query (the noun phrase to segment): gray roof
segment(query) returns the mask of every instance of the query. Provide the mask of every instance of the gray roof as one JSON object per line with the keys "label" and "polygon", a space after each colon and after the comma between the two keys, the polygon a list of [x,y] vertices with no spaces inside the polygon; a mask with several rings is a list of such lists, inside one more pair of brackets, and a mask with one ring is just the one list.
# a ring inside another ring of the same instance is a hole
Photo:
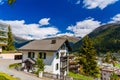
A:
{"label": "gray roof", "polygon": [[[42,40],[35,40],[31,42],[30,42],[27,44],[18,49],[19,50],[21,51],[26,50],[34,50],[47,51],[55,51],[59,49],[63,44],[64,43],[66,43],[68,46],[69,44],[67,40],[65,39],[44,39]],[[51,45],[52,40],[56,40],[56,43],[52,44]],[[69,47],[70,47],[71,46],[69,46]]]}
{"label": "gray roof", "polygon": [[22,62],[26,63],[28,61],[33,64],[35,64],[35,60],[31,59],[32,58],[28,58],[24,61]]}

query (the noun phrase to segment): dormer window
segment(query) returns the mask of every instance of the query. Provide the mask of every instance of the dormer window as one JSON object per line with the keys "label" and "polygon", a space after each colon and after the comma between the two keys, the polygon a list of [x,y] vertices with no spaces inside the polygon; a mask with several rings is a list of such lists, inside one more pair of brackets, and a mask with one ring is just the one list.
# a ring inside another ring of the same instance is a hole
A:
{"label": "dormer window", "polygon": [[55,44],[56,42],[56,40],[52,40],[51,43],[51,44]]}

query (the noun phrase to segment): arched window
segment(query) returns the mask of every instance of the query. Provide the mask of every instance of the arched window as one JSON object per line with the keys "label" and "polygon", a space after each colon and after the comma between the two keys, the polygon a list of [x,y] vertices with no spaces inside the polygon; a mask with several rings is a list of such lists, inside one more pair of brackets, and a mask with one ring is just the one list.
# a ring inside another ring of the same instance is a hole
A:
{"label": "arched window", "polygon": [[58,70],[58,62],[56,65],[56,70]]}

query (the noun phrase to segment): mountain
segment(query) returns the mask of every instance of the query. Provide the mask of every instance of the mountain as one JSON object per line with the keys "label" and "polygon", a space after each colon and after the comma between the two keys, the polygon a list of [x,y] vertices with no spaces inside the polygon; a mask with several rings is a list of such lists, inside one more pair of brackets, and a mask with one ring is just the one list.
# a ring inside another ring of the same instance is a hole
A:
{"label": "mountain", "polygon": [[[110,23],[112,24],[107,24],[99,27],[94,30],[94,31],[87,35],[92,39],[92,40],[97,51],[97,53],[105,53],[111,51],[112,52],[116,52],[120,50],[120,23]],[[79,49],[82,42],[82,40],[79,41],[72,46],[73,50],[73,51],[77,52]]]}
{"label": "mountain", "polygon": [[17,36],[13,35],[14,40],[14,44],[16,48],[18,48],[28,43],[29,42],[31,41]]}
{"label": "mountain", "polygon": [[72,46],[82,38],[77,38],[72,36],[62,35],[64,36],[55,37],[58,38],[63,38],[68,40],[71,46]]}
{"label": "mountain", "polygon": [[[16,48],[18,48],[26,44],[32,40],[28,40],[17,36],[13,35],[14,39],[14,44]],[[54,38],[67,39],[69,40],[67,41],[69,41],[71,46],[75,43],[79,41],[80,39],[81,38],[71,37],[73,36],[69,36],[63,35],[65,36],[54,37]]]}
{"label": "mountain", "polygon": [[69,42],[75,43],[79,41],[80,39],[81,38],[77,38],[72,36],[62,35],[64,36],[60,36],[56,38],[61,38],[68,39]]}
{"label": "mountain", "polygon": [[63,36],[60,36],[48,38],[46,39],[55,39],[53,38],[57,39],[55,38],[60,39],[67,39],[72,47],[73,45],[74,44],[80,40],[80,38],[77,38],[73,36],[61,35]]}

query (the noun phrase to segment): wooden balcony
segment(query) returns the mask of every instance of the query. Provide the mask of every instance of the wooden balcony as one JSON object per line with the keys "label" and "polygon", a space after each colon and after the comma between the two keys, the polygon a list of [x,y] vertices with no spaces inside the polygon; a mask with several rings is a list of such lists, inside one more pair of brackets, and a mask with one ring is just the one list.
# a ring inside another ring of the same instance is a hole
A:
{"label": "wooden balcony", "polygon": [[4,32],[0,30],[0,38],[8,38],[7,32]]}
{"label": "wooden balcony", "polygon": [[8,36],[6,35],[0,35],[0,38],[8,38]]}
{"label": "wooden balcony", "polygon": [[66,71],[67,69],[67,65],[60,67],[60,71]]}
{"label": "wooden balcony", "polygon": [[77,65],[77,62],[75,61],[71,61],[70,60],[69,65]]}
{"label": "wooden balcony", "polygon": [[60,59],[61,62],[64,62],[68,60],[68,56],[61,56]]}

